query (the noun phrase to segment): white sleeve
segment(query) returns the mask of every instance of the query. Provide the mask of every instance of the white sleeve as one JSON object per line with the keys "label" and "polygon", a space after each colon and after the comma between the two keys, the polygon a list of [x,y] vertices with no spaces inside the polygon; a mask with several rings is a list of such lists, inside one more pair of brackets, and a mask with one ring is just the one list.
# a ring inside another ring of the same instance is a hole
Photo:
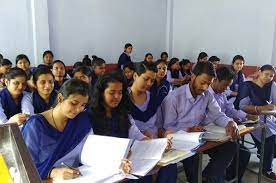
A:
{"label": "white sleeve", "polygon": [[32,94],[27,92],[24,92],[24,93],[21,103],[21,107],[22,113],[30,115],[34,115],[35,114],[34,111],[32,96]]}
{"label": "white sleeve", "polygon": [[129,136],[128,138],[137,140],[141,140],[146,137],[142,134],[142,133],[138,128],[135,123],[135,121],[129,114],[129,118],[131,125],[131,127],[129,129]]}
{"label": "white sleeve", "polygon": [[171,83],[173,82],[173,78],[171,76],[171,71],[169,69],[167,72],[167,80],[170,84]]}

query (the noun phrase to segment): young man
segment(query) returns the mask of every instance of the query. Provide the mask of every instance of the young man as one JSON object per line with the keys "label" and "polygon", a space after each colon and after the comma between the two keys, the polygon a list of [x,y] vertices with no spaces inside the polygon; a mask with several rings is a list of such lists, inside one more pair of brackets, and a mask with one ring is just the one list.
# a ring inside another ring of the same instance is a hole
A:
{"label": "young man", "polygon": [[[233,120],[220,111],[220,108],[213,96],[208,90],[208,88],[215,78],[215,71],[211,62],[198,62],[194,68],[190,83],[182,86],[179,88],[169,93],[162,103],[161,106],[163,113],[160,114],[163,121],[163,126],[166,131],[165,135],[176,132],[180,130],[184,130],[188,132],[203,131],[203,126],[213,122],[216,124],[225,128],[228,135],[235,139],[239,136],[237,125]],[[211,149],[206,152],[211,158],[207,166],[202,173],[205,180],[210,183],[220,183],[224,182],[224,177],[226,169],[231,162],[236,152],[236,142],[228,142],[227,143]],[[184,160],[183,163],[188,181],[192,183],[197,182],[197,178],[198,156],[196,155]]]}
{"label": "young man", "polygon": [[[212,94],[219,105],[221,109],[221,111],[227,115],[229,117],[235,120],[236,121],[243,121],[247,119],[247,118],[251,118],[255,117],[253,115],[249,115],[244,112],[241,110],[236,110],[234,107],[233,103],[232,103],[227,100],[227,96],[225,92],[230,85],[232,84],[233,80],[235,77],[235,73],[228,68],[227,67],[223,67],[216,70],[216,77],[211,85],[208,90]],[[239,183],[243,182],[242,177],[244,173],[250,158],[250,153],[247,149],[246,147],[242,146],[239,153],[240,154],[239,171]],[[226,179],[233,179],[235,176],[236,163],[236,159],[234,158],[231,164],[228,168],[226,172]]]}

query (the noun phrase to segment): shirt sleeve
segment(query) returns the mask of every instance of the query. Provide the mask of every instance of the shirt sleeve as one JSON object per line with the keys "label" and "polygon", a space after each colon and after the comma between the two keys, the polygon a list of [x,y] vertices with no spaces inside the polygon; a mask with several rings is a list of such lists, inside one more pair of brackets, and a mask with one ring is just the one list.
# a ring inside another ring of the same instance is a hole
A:
{"label": "shirt sleeve", "polygon": [[146,137],[142,134],[142,133],[138,128],[135,123],[135,121],[129,114],[129,118],[131,125],[129,129],[129,137],[130,139],[141,140]]}
{"label": "shirt sleeve", "polygon": [[242,120],[245,120],[246,118],[246,113],[241,110],[236,110],[234,107],[233,103],[227,100],[226,96],[225,94],[223,98],[224,102],[226,111],[225,110],[226,116],[227,116],[231,118],[238,118]]}
{"label": "shirt sleeve", "polygon": [[228,117],[222,111],[221,113],[221,109],[212,94],[208,93],[205,94],[208,95],[208,102],[207,111],[207,115],[206,119],[205,119],[203,124],[206,125],[213,122],[213,123],[217,124],[217,125],[222,127],[226,127],[229,121],[232,121],[232,119]]}
{"label": "shirt sleeve", "polygon": [[165,98],[161,104],[161,106],[162,112],[159,111],[159,115],[158,120],[164,120],[158,123],[162,123],[165,130],[171,130],[175,131],[178,130],[177,127],[177,120],[178,116],[177,111],[176,97],[172,94],[174,93],[169,93],[169,95]]}
{"label": "shirt sleeve", "polygon": [[272,103],[276,104],[276,83],[274,82],[273,81],[271,88],[271,99]]}
{"label": "shirt sleeve", "polygon": [[22,113],[30,115],[34,115],[35,114],[34,111],[33,103],[32,98],[32,94],[30,93],[25,93],[22,99],[21,105],[22,107]]}
{"label": "shirt sleeve", "polygon": [[171,71],[169,69],[167,72],[167,81],[170,83],[174,82],[173,81],[173,79],[171,75]]}

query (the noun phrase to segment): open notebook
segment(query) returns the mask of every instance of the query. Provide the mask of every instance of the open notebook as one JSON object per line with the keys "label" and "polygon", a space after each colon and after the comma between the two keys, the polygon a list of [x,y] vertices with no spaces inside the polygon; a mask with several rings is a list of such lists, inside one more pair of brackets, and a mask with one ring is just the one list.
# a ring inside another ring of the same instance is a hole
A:
{"label": "open notebook", "polygon": [[193,132],[189,133],[181,130],[173,134],[168,135],[168,137],[172,137],[172,149],[164,154],[162,158],[158,163],[158,165],[163,166],[167,166],[165,165],[176,163],[191,156],[195,154],[195,150],[203,144],[204,142],[202,139],[204,132]]}
{"label": "open notebook", "polygon": [[[83,176],[81,176],[75,179],[63,181],[61,182],[66,182],[70,183],[77,182],[116,182],[122,180],[126,178],[133,179],[138,178],[135,176],[144,176],[155,167],[158,162],[161,158],[166,148],[167,144],[167,139],[165,138],[142,141],[140,141],[129,139],[112,137],[95,135],[89,135],[84,145],[81,155],[81,161],[83,166],[79,168]],[[132,168],[130,176],[122,173],[121,168],[121,163],[122,159],[127,158],[132,162]],[[129,154],[130,150],[132,152]]]}

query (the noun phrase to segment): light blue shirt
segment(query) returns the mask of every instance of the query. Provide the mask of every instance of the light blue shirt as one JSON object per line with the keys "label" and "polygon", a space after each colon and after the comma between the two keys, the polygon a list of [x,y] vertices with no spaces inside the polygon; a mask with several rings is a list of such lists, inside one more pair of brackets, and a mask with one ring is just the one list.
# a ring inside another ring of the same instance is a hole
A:
{"label": "light blue shirt", "polygon": [[175,131],[182,130],[186,130],[191,127],[198,125],[206,126],[210,123],[214,123],[220,126],[225,127],[232,119],[226,116],[221,110],[218,104],[211,93],[209,91],[205,91],[202,95],[200,95],[195,98],[192,95],[188,84],[186,84],[169,93],[167,97],[163,101],[161,105],[161,110],[158,110],[158,120],[162,120],[163,124],[163,128],[166,130],[171,130]]}
{"label": "light blue shirt", "polygon": [[233,103],[227,100],[227,96],[226,93],[215,93],[215,92],[211,86],[209,86],[208,91],[213,95],[221,109],[222,112],[226,114],[226,116],[230,117],[231,118],[237,118],[243,121],[246,120],[246,113],[241,110],[236,110],[234,107]]}

